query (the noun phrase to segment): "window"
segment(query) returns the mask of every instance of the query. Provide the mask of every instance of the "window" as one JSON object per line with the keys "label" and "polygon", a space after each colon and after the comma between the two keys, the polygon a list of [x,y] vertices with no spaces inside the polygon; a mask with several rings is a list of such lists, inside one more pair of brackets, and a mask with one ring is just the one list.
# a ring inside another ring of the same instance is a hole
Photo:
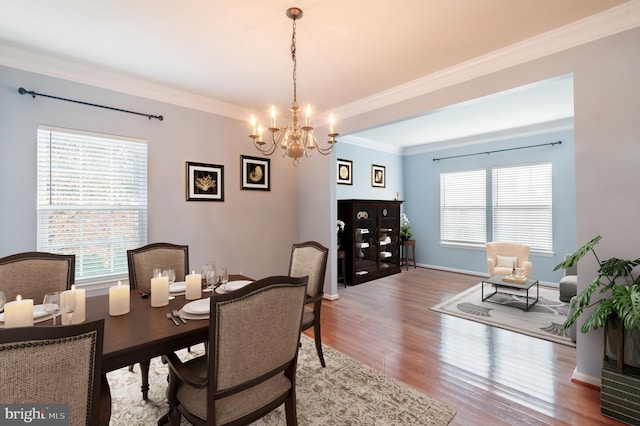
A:
{"label": "window", "polygon": [[482,244],[486,243],[486,173],[483,169],[440,174],[441,198],[441,243]]}
{"label": "window", "polygon": [[552,168],[550,163],[542,163],[522,166],[494,168],[492,172],[493,241],[515,241],[530,245],[532,250],[544,252],[551,252],[553,247],[552,240]]}
{"label": "window", "polygon": [[44,252],[76,254],[76,280],[78,284],[111,280],[127,276],[127,265],[126,250],[147,244],[147,145],[145,141],[78,131],[39,126],[37,146],[37,249]]}

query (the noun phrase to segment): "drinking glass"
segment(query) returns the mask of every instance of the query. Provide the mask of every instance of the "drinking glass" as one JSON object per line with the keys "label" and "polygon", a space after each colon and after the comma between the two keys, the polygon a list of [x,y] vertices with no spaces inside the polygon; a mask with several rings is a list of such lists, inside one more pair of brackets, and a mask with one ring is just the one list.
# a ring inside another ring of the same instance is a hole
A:
{"label": "drinking glass", "polygon": [[4,309],[4,306],[6,302],[6,297],[4,292],[2,291],[0,291],[0,311],[1,313]]}
{"label": "drinking glass", "polygon": [[216,271],[215,269],[211,269],[206,271],[205,279],[207,284],[207,289],[204,291],[212,291],[214,288],[217,282],[217,276]]}
{"label": "drinking glass", "polygon": [[162,276],[164,276],[168,277],[168,279],[169,285],[170,285],[175,282],[175,270],[173,269],[166,269],[162,271]]}
{"label": "drinking glass", "polygon": [[219,284],[224,288],[228,281],[229,280],[228,271],[226,268],[222,268],[218,270],[218,274],[217,275]]}
{"label": "drinking glass", "polygon": [[53,316],[52,325],[56,326],[56,316],[60,313],[61,307],[60,292],[50,292],[45,295],[43,302],[43,307],[45,311]]}
{"label": "drinking glass", "polygon": [[70,326],[72,323],[72,316],[75,311],[77,304],[76,290],[69,290],[62,293],[62,306],[68,316]]}

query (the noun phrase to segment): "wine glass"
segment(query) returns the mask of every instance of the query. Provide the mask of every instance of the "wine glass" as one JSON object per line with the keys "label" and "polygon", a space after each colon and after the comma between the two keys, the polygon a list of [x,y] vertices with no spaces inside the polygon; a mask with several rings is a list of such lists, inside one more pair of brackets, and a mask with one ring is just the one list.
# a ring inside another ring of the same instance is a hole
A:
{"label": "wine glass", "polygon": [[226,268],[222,268],[218,270],[218,281],[223,289],[224,291],[225,283],[226,285],[229,279],[228,272]]}
{"label": "wine glass", "polygon": [[207,284],[207,289],[204,291],[212,291],[215,286],[217,282],[217,277],[216,270],[214,269],[210,269],[206,271],[205,279]]}
{"label": "wine glass", "polygon": [[0,291],[0,311],[1,313],[4,309],[4,306],[6,302],[6,297],[4,292],[2,291]]}
{"label": "wine glass", "polygon": [[60,296],[60,292],[51,292],[46,294],[45,294],[43,302],[43,307],[45,311],[53,316],[52,325],[56,326],[56,318],[59,313],[61,309],[60,307],[61,303]]}
{"label": "wine glass", "polygon": [[168,277],[168,279],[169,285],[170,285],[175,282],[175,278],[176,278],[174,269],[166,269],[162,271],[162,276],[164,276]]}
{"label": "wine glass", "polygon": [[72,316],[76,308],[77,304],[76,290],[70,290],[62,293],[62,306],[64,310],[67,314],[69,319],[69,324],[72,325]]}

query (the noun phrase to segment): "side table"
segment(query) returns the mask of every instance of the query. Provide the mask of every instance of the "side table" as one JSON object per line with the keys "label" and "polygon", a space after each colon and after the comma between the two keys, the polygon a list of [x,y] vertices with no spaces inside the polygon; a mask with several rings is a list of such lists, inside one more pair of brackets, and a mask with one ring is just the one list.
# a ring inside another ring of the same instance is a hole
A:
{"label": "side table", "polygon": [[345,258],[345,250],[343,249],[338,249],[337,253],[337,257],[339,265],[339,270],[338,274],[337,281],[340,281],[341,278],[345,287],[347,287],[346,280]]}
{"label": "side table", "polygon": [[[406,265],[407,272],[409,268],[409,262],[412,261],[415,269],[416,267],[416,258],[415,254],[416,246],[416,240],[400,240],[401,258],[401,266]],[[411,249],[411,256],[409,256],[409,249]]]}

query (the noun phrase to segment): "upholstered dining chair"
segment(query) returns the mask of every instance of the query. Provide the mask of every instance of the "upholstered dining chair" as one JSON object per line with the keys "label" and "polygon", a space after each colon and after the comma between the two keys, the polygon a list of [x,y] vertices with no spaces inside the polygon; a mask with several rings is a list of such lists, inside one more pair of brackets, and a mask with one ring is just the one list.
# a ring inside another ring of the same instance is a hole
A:
{"label": "upholstered dining chair", "polygon": [[509,242],[489,242],[485,244],[486,249],[488,272],[490,277],[496,275],[502,275],[506,276],[512,274],[514,268],[523,268],[526,277],[531,279],[532,263],[528,259],[530,251],[530,246],[524,244]]}
{"label": "upholstered dining chair", "polygon": [[314,339],[316,348],[321,365],[325,368],[326,364],[323,355],[321,337],[320,317],[324,283],[328,253],[329,249],[314,241],[308,241],[301,243],[293,244],[289,269],[289,275],[295,277],[309,276],[309,280],[307,288],[306,306],[305,307],[301,330],[303,331],[313,327]]}
{"label": "upholstered dining chair", "polygon": [[183,363],[174,352],[165,356],[169,366],[169,383],[167,394],[170,408],[168,413],[158,420],[158,425],[179,425],[183,415],[193,425],[247,424],[259,419],[284,403],[287,425],[297,425],[295,379],[300,338],[300,328],[306,292],[307,277],[297,278],[285,276],[275,276],[256,281],[234,292],[211,297],[208,341],[209,349],[208,354]]}
{"label": "upholstered dining chair", "polygon": [[99,425],[101,399],[103,404],[110,404],[109,394],[105,392],[101,396],[102,376],[101,365],[103,341],[104,318],[96,321],[60,327],[28,327],[10,328],[0,331],[0,384],[0,401],[5,404],[68,404],[68,425]]}
{"label": "upholstered dining chair", "polygon": [[[176,281],[184,281],[185,277],[189,272],[189,264],[188,245],[180,245],[162,242],[156,242],[138,248],[127,250],[129,280],[130,288],[135,289],[149,289],[154,269],[174,269],[176,278]],[[141,389],[144,401],[148,399],[149,380],[148,382],[150,359],[140,363],[140,369],[142,382]],[[134,368],[130,365],[129,370]]]}
{"label": "upholstered dining chair", "polygon": [[45,293],[68,290],[74,282],[75,272],[75,255],[54,254],[45,252],[24,252],[0,258],[0,288],[5,294],[7,301],[15,300],[18,294],[25,298],[33,299],[35,304],[42,303]]}

